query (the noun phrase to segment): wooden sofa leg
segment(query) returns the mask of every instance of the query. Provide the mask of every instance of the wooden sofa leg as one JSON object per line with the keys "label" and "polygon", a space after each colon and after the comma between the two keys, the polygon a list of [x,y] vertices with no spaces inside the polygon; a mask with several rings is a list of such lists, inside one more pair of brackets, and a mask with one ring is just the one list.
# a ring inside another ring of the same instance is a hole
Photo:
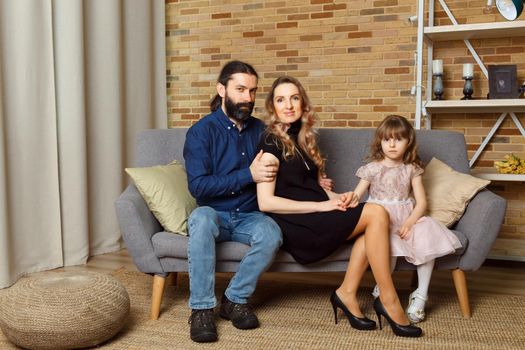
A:
{"label": "wooden sofa leg", "polygon": [[464,318],[470,318],[471,314],[468,295],[467,283],[465,273],[462,269],[456,269],[452,271],[452,276],[454,283],[460,306],[461,312]]}
{"label": "wooden sofa leg", "polygon": [[162,299],[166,278],[158,275],[154,275],[153,280],[152,299],[150,317],[151,320],[157,320],[159,316]]}

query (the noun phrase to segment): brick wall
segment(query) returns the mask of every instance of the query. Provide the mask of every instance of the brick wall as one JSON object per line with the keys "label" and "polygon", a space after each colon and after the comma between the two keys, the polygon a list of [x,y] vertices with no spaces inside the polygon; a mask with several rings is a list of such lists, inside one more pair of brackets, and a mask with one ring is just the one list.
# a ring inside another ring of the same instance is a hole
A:
{"label": "brick wall", "polygon": [[[407,18],[417,13],[417,0],[356,0],[340,1],[324,0],[250,1],[231,0],[199,1],[166,0],[166,32],[169,123],[171,127],[188,126],[209,112],[209,101],[215,93],[215,82],[221,66],[231,59],[244,60],[254,65],[260,76],[255,115],[263,117],[263,102],[270,85],[277,76],[284,74],[293,75],[302,81],[317,109],[321,127],[373,127],[387,114],[396,113],[414,119],[415,101],[409,91],[415,83],[414,55],[416,48],[417,25],[409,22]],[[491,189],[509,200],[509,208],[494,253],[502,255],[525,255],[525,184],[499,182],[491,184]],[[525,37],[473,40],[472,44],[486,64],[517,64],[519,83],[525,80]],[[444,59],[445,99],[459,99],[462,95],[462,63],[474,61],[462,41],[435,43],[434,57]],[[433,115],[433,128],[459,131],[465,133],[471,157],[499,115],[487,114],[449,115]],[[477,166],[491,167],[493,162],[511,151],[525,158],[525,140],[509,119],[499,130],[478,161]],[[484,11],[485,0],[469,1],[449,1],[446,2],[460,23],[506,21],[494,10],[490,14]],[[489,84],[475,64],[474,97],[486,96]],[[436,1],[436,24],[451,24]]]}

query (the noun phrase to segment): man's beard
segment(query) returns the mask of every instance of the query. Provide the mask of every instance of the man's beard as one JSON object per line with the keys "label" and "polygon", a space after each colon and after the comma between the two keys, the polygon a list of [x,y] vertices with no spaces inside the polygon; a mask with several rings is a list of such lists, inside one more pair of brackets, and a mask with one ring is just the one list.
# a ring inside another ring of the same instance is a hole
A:
{"label": "man's beard", "polygon": [[245,121],[250,117],[254,107],[254,102],[250,102],[234,103],[226,94],[225,99],[225,107],[228,117],[232,118],[238,121]]}

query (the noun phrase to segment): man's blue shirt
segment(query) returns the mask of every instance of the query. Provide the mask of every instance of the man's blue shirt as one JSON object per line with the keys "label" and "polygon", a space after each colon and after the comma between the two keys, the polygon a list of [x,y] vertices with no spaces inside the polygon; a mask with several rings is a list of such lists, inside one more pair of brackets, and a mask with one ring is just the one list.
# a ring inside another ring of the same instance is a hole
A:
{"label": "man's blue shirt", "polygon": [[184,147],[184,156],[190,193],[196,198],[198,206],[209,206],[220,211],[232,211],[247,212],[258,210],[256,195],[256,187],[251,175],[249,168],[256,154],[256,148],[260,137],[264,129],[264,124],[258,119],[251,117],[246,121],[241,132],[237,127],[225,114],[219,107],[217,110],[201,119],[188,130]]}

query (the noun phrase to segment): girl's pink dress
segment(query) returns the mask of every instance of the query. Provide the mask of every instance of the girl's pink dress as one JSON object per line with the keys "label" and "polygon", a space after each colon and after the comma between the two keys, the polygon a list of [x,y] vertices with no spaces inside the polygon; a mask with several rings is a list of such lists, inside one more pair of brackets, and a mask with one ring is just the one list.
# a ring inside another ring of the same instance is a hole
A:
{"label": "girl's pink dress", "polygon": [[461,244],[456,236],[441,223],[428,216],[421,217],[413,226],[408,236],[403,239],[397,233],[414,208],[414,201],[411,195],[411,180],[416,176],[420,176],[424,170],[413,164],[405,164],[395,167],[389,167],[377,162],[372,162],[359,168],[356,175],[370,183],[368,202],[379,203],[390,213],[390,239],[392,256],[404,256],[407,261],[415,265],[419,265],[434,259],[454,252]]}

